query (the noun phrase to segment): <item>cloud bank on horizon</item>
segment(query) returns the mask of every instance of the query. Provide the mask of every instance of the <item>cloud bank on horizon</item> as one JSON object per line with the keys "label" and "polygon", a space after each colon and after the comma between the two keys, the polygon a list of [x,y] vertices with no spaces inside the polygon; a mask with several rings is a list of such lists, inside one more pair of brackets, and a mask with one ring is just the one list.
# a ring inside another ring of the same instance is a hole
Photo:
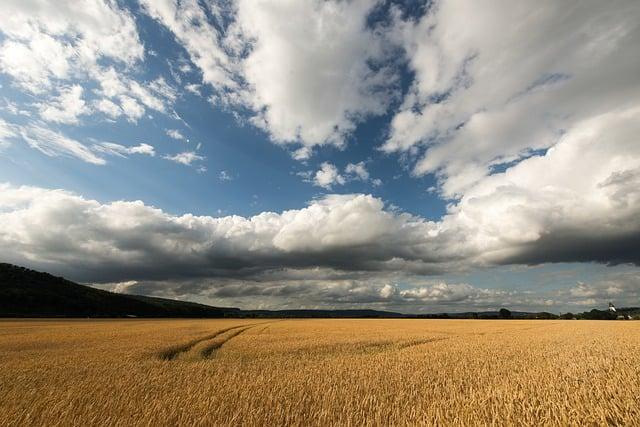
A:
{"label": "cloud bank on horizon", "polygon": [[[513,2],[434,1],[410,6],[401,1],[169,0],[58,2],[8,0],[0,17],[0,161],[15,171],[0,178],[0,258],[124,291],[273,307],[285,306],[476,307],[576,307],[614,298],[638,303],[640,296],[640,58],[640,3],[632,1]],[[112,177],[130,168],[159,181],[157,193],[179,192],[183,201],[199,200],[212,184],[223,201],[243,191],[257,209],[253,215],[232,212],[185,213],[178,203],[159,207],[146,179],[128,180],[132,193],[91,183],[102,173]],[[517,274],[503,287],[474,283],[474,272],[561,264],[563,274],[595,263],[600,266],[598,279],[550,289],[520,284]],[[19,166],[37,161],[55,168],[59,184],[31,180]],[[228,128],[238,129],[252,141],[232,141],[217,151],[202,140]],[[413,191],[443,212],[435,218],[413,213]],[[273,193],[255,194],[255,187],[287,168]],[[253,184],[242,181],[246,161],[263,158],[251,172],[264,177]],[[288,196],[306,203],[273,202],[268,210],[258,210],[260,201]],[[201,116],[224,114],[213,131],[204,126]],[[177,189],[176,178],[187,173],[190,187]],[[277,165],[266,158],[284,152]]]}

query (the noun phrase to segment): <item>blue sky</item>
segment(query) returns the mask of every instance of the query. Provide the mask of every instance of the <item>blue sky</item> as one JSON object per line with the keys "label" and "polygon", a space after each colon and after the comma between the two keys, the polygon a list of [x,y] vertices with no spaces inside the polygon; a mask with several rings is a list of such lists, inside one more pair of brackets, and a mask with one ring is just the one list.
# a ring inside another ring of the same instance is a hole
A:
{"label": "blue sky", "polygon": [[[139,199],[172,213],[210,214],[219,212],[247,216],[266,210],[279,211],[300,207],[313,198],[331,192],[303,180],[297,173],[318,169],[323,162],[329,161],[343,168],[348,164],[364,161],[371,175],[385,182],[377,187],[368,182],[350,181],[336,189],[339,193],[364,192],[376,195],[408,212],[437,220],[445,212],[445,202],[427,190],[437,184],[432,176],[413,177],[408,165],[402,165],[397,156],[380,152],[391,114],[369,118],[358,125],[343,148],[323,147],[310,159],[302,163],[293,159],[289,149],[270,143],[268,134],[237,119],[232,112],[212,106],[208,99],[213,91],[204,85],[199,96],[183,89],[172,107],[177,116],[150,111],[133,124],[122,118],[115,122],[89,117],[83,120],[83,126],[59,124],[52,127],[80,141],[93,139],[127,145],[150,143],[159,151],[171,155],[186,151],[196,152],[204,158],[190,167],[168,164],[161,159],[145,159],[113,158],[99,168],[78,163],[77,159],[61,157],[52,162],[49,156],[20,145],[13,145],[2,153],[6,166],[0,173],[0,180],[31,185],[68,189],[98,200]],[[143,14],[134,16],[146,49],[159,54],[146,56],[144,62],[133,73],[137,79],[148,81],[163,77],[173,87],[201,84],[201,74],[193,67],[187,72],[178,71],[180,64],[189,64],[187,53],[161,25]],[[3,75],[0,79],[6,101],[28,103],[34,99],[13,86],[10,78]],[[407,70],[403,68],[401,86],[407,88],[412,78]],[[167,130],[177,130],[186,140],[177,140],[167,135]],[[12,114],[5,109],[0,114],[6,120],[13,119]],[[140,9],[133,1],[126,6],[135,12]],[[188,191],[165,191],[168,186]],[[222,172],[228,174],[229,180],[219,179]],[[97,86],[88,83],[84,92]],[[204,165],[206,172],[198,171]]]}
{"label": "blue sky", "polygon": [[561,9],[553,2],[518,6],[496,2],[481,7],[469,2],[296,1],[90,1],[80,6],[41,0],[29,4],[10,0],[0,28],[0,222],[5,222],[1,258],[123,292],[136,292],[242,307],[375,307],[411,311],[490,309],[505,305],[521,309],[578,310],[615,300],[624,305],[640,304],[638,265],[640,154],[635,138],[640,106],[637,3],[622,1],[610,9],[592,2],[577,2],[575,8]]}

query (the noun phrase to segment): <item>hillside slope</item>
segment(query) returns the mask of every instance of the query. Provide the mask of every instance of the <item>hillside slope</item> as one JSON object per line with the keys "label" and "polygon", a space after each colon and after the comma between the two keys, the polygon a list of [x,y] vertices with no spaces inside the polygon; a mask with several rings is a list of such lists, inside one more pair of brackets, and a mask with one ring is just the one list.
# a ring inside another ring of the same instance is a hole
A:
{"label": "hillside slope", "polygon": [[56,276],[5,263],[0,263],[0,317],[113,317],[128,316],[151,317],[223,317],[237,315],[241,310],[234,308],[222,308],[187,302],[141,296],[118,294],[81,285]]}

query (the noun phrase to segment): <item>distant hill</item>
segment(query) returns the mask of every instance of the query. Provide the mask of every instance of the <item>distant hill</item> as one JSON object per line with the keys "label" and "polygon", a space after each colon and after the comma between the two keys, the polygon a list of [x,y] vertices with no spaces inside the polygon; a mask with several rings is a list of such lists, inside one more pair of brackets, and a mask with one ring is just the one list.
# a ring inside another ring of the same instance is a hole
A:
{"label": "distant hill", "polygon": [[241,311],[236,308],[222,308],[187,302],[141,296],[118,294],[81,285],[56,276],[0,262],[0,316],[5,317],[122,317],[127,316],[150,317],[224,317],[237,315]]}

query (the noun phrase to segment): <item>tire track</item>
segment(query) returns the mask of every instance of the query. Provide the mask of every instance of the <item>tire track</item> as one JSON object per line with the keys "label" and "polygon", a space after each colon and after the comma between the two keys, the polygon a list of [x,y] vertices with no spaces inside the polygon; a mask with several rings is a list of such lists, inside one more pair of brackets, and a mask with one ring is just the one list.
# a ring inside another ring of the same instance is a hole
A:
{"label": "tire track", "polygon": [[236,330],[232,332],[225,338],[219,341],[210,344],[199,350],[199,354],[200,358],[205,359],[210,358],[214,352],[221,348],[225,344],[233,338],[243,333],[248,330],[256,327],[257,326],[252,326],[242,329]]}
{"label": "tire track", "polygon": [[[200,343],[213,340],[228,332],[240,329],[240,331],[233,333],[218,346],[218,348],[227,341],[248,329],[267,323],[273,323],[271,322],[262,322],[255,324],[246,324],[225,328],[207,336],[193,340],[183,344],[180,344],[169,347],[157,353],[158,358],[169,361],[174,360],[180,356],[189,352]],[[213,345],[211,351],[215,350],[215,345]]]}
{"label": "tire track", "polygon": [[440,338],[432,338],[428,339],[418,340],[402,343],[398,345],[398,350],[400,350],[408,348],[425,344],[437,342],[442,341],[448,340],[452,337],[444,337]]}

